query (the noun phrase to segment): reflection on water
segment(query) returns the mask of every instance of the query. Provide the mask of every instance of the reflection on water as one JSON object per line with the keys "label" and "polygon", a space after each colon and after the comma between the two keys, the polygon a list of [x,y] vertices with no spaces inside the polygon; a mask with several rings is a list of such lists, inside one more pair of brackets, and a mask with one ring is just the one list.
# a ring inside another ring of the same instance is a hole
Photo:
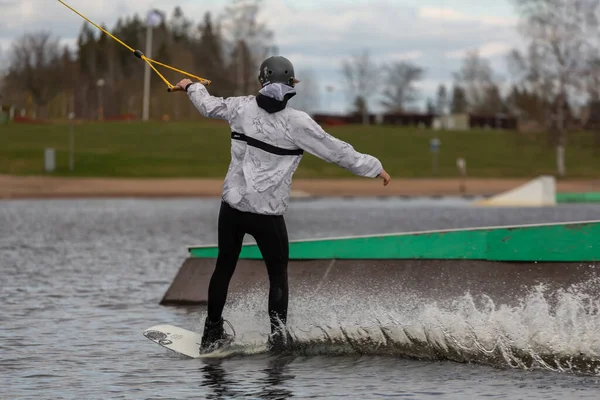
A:
{"label": "reflection on water", "polygon": [[[251,378],[255,381],[250,384],[246,382],[242,385],[232,377],[230,372],[223,366],[224,360],[203,360],[204,365],[201,369],[204,378],[201,387],[210,389],[210,393],[205,394],[207,399],[219,399],[228,398],[245,395],[267,400],[278,399],[285,399],[293,397],[292,391],[284,387],[286,382],[295,378],[294,374],[289,373],[288,367],[295,360],[295,356],[279,356],[281,357],[268,358],[264,359],[267,365],[264,369],[256,372],[256,377]],[[245,386],[250,386],[255,388],[251,394],[239,388]]]}

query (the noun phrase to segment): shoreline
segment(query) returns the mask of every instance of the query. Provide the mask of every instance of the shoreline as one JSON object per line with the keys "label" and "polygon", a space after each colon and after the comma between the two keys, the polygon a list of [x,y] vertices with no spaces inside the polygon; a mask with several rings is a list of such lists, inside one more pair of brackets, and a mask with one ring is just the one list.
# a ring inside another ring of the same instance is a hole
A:
{"label": "shoreline", "polygon": [[[85,178],[0,175],[0,199],[40,199],[95,198],[127,198],[136,197],[149,198],[220,197],[223,179],[183,178]],[[404,179],[393,179],[388,186],[384,187],[381,179],[349,178],[345,179],[294,179],[292,186],[292,197],[298,198],[307,197],[367,197],[400,196],[416,197],[423,196],[489,196],[509,190],[526,183],[532,179],[471,178],[465,180],[466,191],[461,193],[460,186],[461,180],[456,178]],[[577,193],[595,191],[600,191],[600,179],[592,180],[557,180],[557,193]]]}

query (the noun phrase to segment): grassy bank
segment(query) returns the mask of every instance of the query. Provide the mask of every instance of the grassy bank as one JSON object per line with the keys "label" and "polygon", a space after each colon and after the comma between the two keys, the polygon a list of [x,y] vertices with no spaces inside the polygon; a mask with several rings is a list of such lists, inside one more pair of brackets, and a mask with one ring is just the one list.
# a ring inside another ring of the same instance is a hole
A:
{"label": "grassy bank", "polygon": [[[228,126],[220,122],[202,121],[194,122],[160,123],[124,122],[90,123],[75,126],[75,172],[70,172],[68,167],[69,125],[0,125],[0,174],[29,175],[43,174],[43,148],[50,147],[56,148],[57,164],[55,175],[67,176],[138,177],[223,177],[228,168],[230,139]],[[533,136],[520,135],[514,132],[472,131],[464,132],[442,132],[385,126],[366,127],[351,126],[326,129],[332,134],[351,143],[359,151],[378,156],[392,176],[405,178],[416,177],[432,177],[432,156],[429,149],[429,139],[437,134],[442,143],[439,159],[439,177],[457,177],[456,158],[466,158],[469,177],[530,177],[555,173],[555,152],[543,135]],[[566,153],[567,176],[574,178],[600,178],[600,152],[594,147],[592,134],[583,133],[571,136]],[[310,155],[306,155],[296,175],[302,178],[324,178],[353,177],[350,173]]]}

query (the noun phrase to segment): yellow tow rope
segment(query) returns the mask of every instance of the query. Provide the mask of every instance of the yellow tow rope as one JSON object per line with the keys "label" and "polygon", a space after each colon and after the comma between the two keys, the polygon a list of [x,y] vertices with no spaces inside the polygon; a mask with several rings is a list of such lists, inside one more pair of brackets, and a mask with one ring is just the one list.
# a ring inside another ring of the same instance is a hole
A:
{"label": "yellow tow rope", "polygon": [[206,85],[210,85],[211,81],[191,74],[173,67],[148,58],[139,50],[135,50],[125,43],[93,22],[83,15],[61,0],[57,0],[63,5],[96,27],[132,52],[137,57],[145,61],[158,75],[165,83],[168,87],[168,92],[184,90],[181,88],[173,85],[154,67],[153,63],[159,65],[195,79]]}

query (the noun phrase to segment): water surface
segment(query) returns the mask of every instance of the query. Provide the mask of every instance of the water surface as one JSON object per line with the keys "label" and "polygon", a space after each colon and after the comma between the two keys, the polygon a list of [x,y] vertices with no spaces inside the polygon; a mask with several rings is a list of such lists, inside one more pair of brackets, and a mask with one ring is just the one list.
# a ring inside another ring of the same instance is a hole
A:
{"label": "water surface", "polygon": [[[351,292],[341,296],[290,299],[290,329],[309,346],[288,356],[250,355],[215,361],[190,360],[175,355],[143,338],[143,330],[163,322],[201,331],[205,309],[161,307],[157,305],[186,256],[187,245],[216,243],[217,199],[160,200],[104,199],[100,200],[0,201],[0,267],[2,273],[0,327],[0,372],[3,376],[0,399],[84,399],[297,398],[376,398],[393,396],[420,399],[508,398],[519,399],[600,398],[595,355],[600,353],[598,299],[579,296],[577,291],[563,295],[556,310],[547,307],[542,289],[524,300],[521,307],[505,308],[489,299],[472,299],[466,294],[451,304],[420,304],[419,299],[398,293],[385,302],[353,297]],[[539,209],[472,209],[461,200],[411,200],[383,199],[361,200],[327,199],[294,201],[286,218],[291,239],[517,224],[593,220],[600,216],[600,205],[568,205]],[[262,340],[267,329],[266,298],[262,292],[229,301],[225,313],[236,329],[238,340],[249,344]],[[411,352],[429,354],[432,348],[445,349],[447,360],[416,360],[405,355]],[[568,359],[583,352],[588,356],[589,368],[570,369]],[[562,363],[563,369],[534,355],[551,351]],[[462,357],[473,360],[470,364],[448,361]],[[332,340],[322,341],[324,331]],[[385,346],[385,334],[392,338]]]}

